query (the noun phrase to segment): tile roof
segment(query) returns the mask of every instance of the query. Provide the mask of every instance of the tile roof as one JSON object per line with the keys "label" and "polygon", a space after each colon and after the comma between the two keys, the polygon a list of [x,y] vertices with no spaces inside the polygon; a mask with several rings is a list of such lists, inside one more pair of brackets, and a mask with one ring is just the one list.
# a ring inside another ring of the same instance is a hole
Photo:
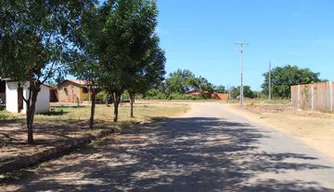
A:
{"label": "tile roof", "polygon": [[79,85],[84,85],[82,86],[87,85],[88,85],[88,81],[84,80],[66,80],[74,83],[75,83]]}

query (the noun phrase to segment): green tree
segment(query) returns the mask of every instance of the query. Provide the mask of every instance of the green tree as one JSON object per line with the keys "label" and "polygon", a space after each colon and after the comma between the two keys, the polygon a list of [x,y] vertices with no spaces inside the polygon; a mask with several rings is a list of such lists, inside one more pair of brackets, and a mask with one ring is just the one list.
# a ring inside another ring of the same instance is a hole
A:
{"label": "green tree", "polygon": [[198,80],[192,72],[188,70],[184,70],[178,69],[178,70],[174,72],[169,74],[169,76],[166,80],[166,89],[167,95],[171,95],[169,94],[173,93],[183,94],[194,89],[199,88],[199,82]]}
{"label": "green tree", "polygon": [[[314,83],[324,81],[319,78],[320,73],[316,73],[307,68],[299,68],[296,66],[286,65],[288,66],[274,68],[271,73],[272,81],[272,93],[274,97],[289,98],[291,95],[290,91],[290,87],[293,85],[304,84]],[[262,88],[262,92],[267,95],[268,95],[269,91],[268,84],[269,86],[269,74],[268,72],[263,74],[265,78],[264,82],[261,86]]]}
{"label": "green tree", "polygon": [[55,72],[62,69],[62,63],[64,63],[66,58],[64,56],[69,49],[71,44],[69,37],[75,28],[81,25],[81,16],[86,9],[91,6],[92,0],[71,0],[73,1],[61,0],[56,1],[50,0],[39,1],[33,0],[28,0],[24,1],[18,0],[2,0],[0,10],[0,73],[13,80],[20,82],[19,85],[29,80],[29,90],[28,97],[23,99],[27,105],[27,113],[28,143],[33,143],[33,126],[36,100],[42,84],[46,82]]}
{"label": "green tree", "polygon": [[[73,44],[74,49],[69,55],[72,62],[68,65],[72,74],[78,78],[86,81],[90,91],[91,99],[91,105],[90,126],[91,130],[94,126],[94,120],[96,97],[97,91],[100,87],[99,79],[100,75],[100,65],[99,60],[100,46],[103,40],[101,37],[103,27],[107,17],[105,12],[108,8],[108,4],[105,4],[100,7],[93,6],[83,14],[82,19],[82,25],[76,29],[71,37]],[[113,4],[114,0],[109,3]]]}
{"label": "green tree", "polygon": [[154,44],[153,42],[151,49],[147,53],[147,54],[140,62],[137,66],[138,68],[136,73],[134,73],[130,79],[130,83],[128,88],[128,92],[130,97],[130,117],[134,117],[133,110],[135,99],[136,94],[144,94],[151,89],[158,86],[164,79],[165,71],[165,60],[166,62],[165,53],[159,47],[159,39],[156,37],[153,38]]}
{"label": "green tree", "polygon": [[205,78],[200,76],[199,78],[196,78],[199,83],[197,84],[199,85],[197,91],[199,91],[203,93],[207,92],[212,93],[214,92],[215,88],[216,87]]}
{"label": "green tree", "polygon": [[137,66],[147,54],[151,47],[151,42],[154,31],[157,24],[157,15],[158,13],[155,1],[151,0],[139,0],[135,1],[131,0],[118,0],[110,7],[104,28],[102,36],[104,41],[101,43],[102,50],[100,58],[100,63],[103,74],[101,79],[106,90],[111,96],[114,103],[114,121],[118,121],[118,109],[121,97],[124,91],[130,87],[132,82],[131,79],[137,72],[139,67]]}
{"label": "green tree", "polygon": [[227,92],[225,86],[220,85],[215,88],[215,92],[220,93],[226,93]]}
{"label": "green tree", "polygon": [[166,80],[166,83],[165,81],[167,95],[175,94],[179,94],[181,95],[187,92],[192,91],[197,91],[203,93],[207,92],[211,93],[215,91],[215,86],[211,83],[205,78],[200,76],[196,77],[191,71],[187,70],[182,70],[178,69],[178,70],[174,72],[169,74],[169,76]]}
{"label": "green tree", "polygon": [[[256,93],[251,90],[250,86],[245,85],[243,88],[244,93],[244,97],[250,98],[254,98],[256,95]],[[232,99],[233,97],[234,99],[240,96],[240,86],[236,87],[231,87],[230,95]]]}

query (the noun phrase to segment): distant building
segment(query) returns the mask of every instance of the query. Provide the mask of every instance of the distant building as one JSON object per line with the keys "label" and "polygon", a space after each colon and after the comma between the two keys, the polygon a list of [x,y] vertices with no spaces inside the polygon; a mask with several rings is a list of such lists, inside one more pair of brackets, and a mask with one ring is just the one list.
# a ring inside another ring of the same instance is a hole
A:
{"label": "distant building", "polygon": [[79,101],[79,102],[86,101],[90,100],[90,92],[88,86],[88,81],[80,80],[65,80],[65,81],[59,84],[55,89],[55,95],[56,99],[55,100],[59,102],[64,102],[75,103]]}
{"label": "distant building", "polygon": [[227,100],[228,98],[228,94],[217,93],[213,92],[215,93],[203,92],[195,91],[192,91],[185,93],[187,96],[202,96],[208,98],[220,100]]}
{"label": "distant building", "polygon": [[[5,94],[5,98],[6,110],[13,113],[26,113],[27,107],[26,102],[24,102],[24,97],[26,100],[29,96],[29,82],[23,83],[19,88],[19,86],[18,82],[11,81],[7,81],[6,84]],[[50,92],[49,91],[49,87],[45,85],[41,85],[41,89],[39,93],[38,94],[36,104],[35,113],[45,113],[49,112],[50,103],[49,102],[49,97]]]}

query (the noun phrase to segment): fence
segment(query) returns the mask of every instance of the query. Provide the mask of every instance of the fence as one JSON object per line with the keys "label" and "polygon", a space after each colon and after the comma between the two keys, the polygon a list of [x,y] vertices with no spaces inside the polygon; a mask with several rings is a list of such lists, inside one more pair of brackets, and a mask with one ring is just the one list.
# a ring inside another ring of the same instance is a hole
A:
{"label": "fence", "polygon": [[326,111],[333,111],[334,107],[334,82],[323,82],[325,83],[308,84],[291,86],[291,100],[295,107],[303,109],[308,109]]}

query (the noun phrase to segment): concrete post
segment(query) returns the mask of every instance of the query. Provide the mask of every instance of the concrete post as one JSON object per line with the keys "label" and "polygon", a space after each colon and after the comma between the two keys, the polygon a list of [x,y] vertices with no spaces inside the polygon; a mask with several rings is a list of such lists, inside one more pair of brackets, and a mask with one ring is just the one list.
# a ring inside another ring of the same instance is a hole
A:
{"label": "concrete post", "polygon": [[314,84],[312,84],[311,88],[312,102],[311,100],[312,105],[311,103],[312,107],[312,110],[316,109],[315,108],[315,104],[314,100],[315,102],[314,91]]}
{"label": "concrete post", "polygon": [[297,106],[297,108],[300,108],[300,96],[301,98],[300,91],[300,85],[297,86],[298,90],[297,88],[298,95]]}

